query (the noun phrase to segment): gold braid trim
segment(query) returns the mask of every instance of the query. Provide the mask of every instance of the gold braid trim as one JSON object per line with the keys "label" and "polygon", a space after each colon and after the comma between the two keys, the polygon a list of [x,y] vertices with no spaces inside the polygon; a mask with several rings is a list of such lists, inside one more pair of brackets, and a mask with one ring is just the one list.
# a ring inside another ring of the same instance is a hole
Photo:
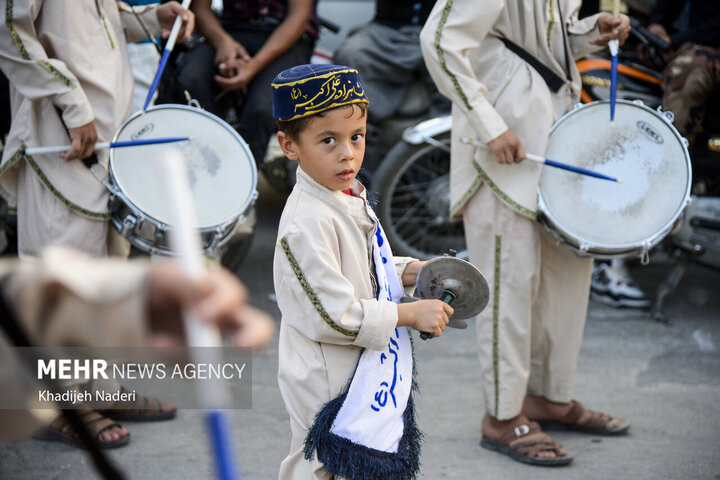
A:
{"label": "gold braid trim", "polygon": [[319,79],[332,77],[334,75],[351,72],[358,73],[356,69],[349,68],[349,69],[340,70],[336,70],[325,74],[312,77],[304,79],[291,82],[283,83],[272,83],[271,86],[276,89],[285,86],[293,86],[308,82],[309,81],[315,81]]}
{"label": "gold braid trim", "polygon": [[549,19],[547,28],[546,32],[547,42],[549,49],[551,46],[551,42],[552,30],[555,22],[554,5],[554,0],[549,0]]}
{"label": "gold braid trim", "polygon": [[533,220],[537,220],[537,213],[530,210],[514,201],[495,184],[474,159],[472,163],[477,171],[482,181],[486,183],[505,204],[522,215]]}
{"label": "gold braid trim", "polygon": [[452,206],[450,210],[451,216],[455,214],[455,212],[459,211],[462,207],[477,190],[482,182],[482,177],[478,176],[470,187],[456,203]]}
{"label": "gold braid trim", "polygon": [[110,32],[105,16],[103,15],[102,19],[104,28],[108,37],[111,47],[111,49],[115,50],[115,43]]}
{"label": "gold braid trim", "polygon": [[357,337],[358,333],[344,328],[337,324],[332,320],[322,304],[319,298],[310,285],[305,275],[292,252],[287,240],[287,237],[283,237],[280,242],[292,269],[303,290],[319,315],[331,328],[349,337]]}
{"label": "gold braid trim", "polygon": [[[22,58],[26,60],[32,60],[24,45],[20,36],[14,27],[12,22],[13,0],[7,0],[5,16],[5,23],[9,30],[15,44]],[[61,81],[68,87],[74,89],[75,85],[73,81],[69,79],[48,62],[45,60],[38,60],[37,63],[54,76]]]}
{"label": "gold braid trim", "polygon": [[446,64],[444,53],[440,45],[440,41],[442,36],[442,30],[444,27],[452,7],[453,0],[448,0],[446,4],[436,31],[434,44],[439,62],[443,70],[450,78],[455,88],[462,100],[467,110],[472,110],[472,108],[467,97],[461,88],[456,76],[450,71]]}
{"label": "gold braid trim", "polygon": [[495,236],[494,270],[493,303],[493,334],[492,338],[493,358],[494,389],[495,407],[495,411],[494,415],[497,419],[498,414],[499,396],[499,383],[500,379],[499,372],[499,314],[500,292],[501,258],[502,238],[499,234]]}
{"label": "gold braid trim", "polygon": [[95,212],[84,208],[72,202],[63,195],[49,180],[35,160],[29,155],[23,153],[26,146],[23,144],[19,150],[4,164],[0,168],[0,177],[23,157],[36,173],[41,181],[51,192],[54,196],[70,210],[78,214],[92,219],[105,221],[110,219],[110,214]]}

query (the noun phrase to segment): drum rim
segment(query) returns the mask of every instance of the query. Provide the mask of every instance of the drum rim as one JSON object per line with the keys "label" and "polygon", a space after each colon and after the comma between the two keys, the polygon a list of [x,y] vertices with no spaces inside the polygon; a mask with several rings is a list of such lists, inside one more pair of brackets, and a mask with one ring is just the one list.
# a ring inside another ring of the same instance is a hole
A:
{"label": "drum rim", "polygon": [[[202,231],[213,230],[221,227],[226,228],[242,216],[252,206],[257,196],[258,173],[254,158],[246,141],[239,135],[235,129],[222,119],[215,115],[202,109],[180,104],[159,104],[151,107],[144,111],[140,110],[128,117],[117,130],[113,138],[113,142],[117,142],[120,134],[126,126],[132,120],[149,112],[167,109],[188,110],[205,116],[215,121],[222,127],[234,136],[251,161],[251,170],[252,176],[250,194],[243,204],[230,215],[214,223],[199,224],[194,227]],[[116,196],[122,197],[123,201],[129,205],[133,211],[159,225],[173,226],[144,211],[137,203],[131,200],[126,193],[121,189],[115,173],[114,162],[115,157],[114,153],[115,149],[110,149],[109,164],[108,170],[112,186],[117,190],[113,192]]]}
{"label": "drum rim", "polygon": [[[549,210],[543,198],[541,188],[541,180],[538,184],[538,212],[550,225],[554,229],[561,233],[566,243],[579,250],[584,254],[597,257],[607,257],[629,255],[638,249],[649,250],[658,244],[671,230],[676,221],[680,217],[691,200],[692,176],[691,158],[687,149],[686,140],[680,134],[659,108],[657,111],[649,107],[639,100],[617,99],[616,104],[621,103],[646,110],[659,117],[665,122],[682,147],[686,162],[687,174],[687,181],[683,201],[670,220],[663,225],[657,232],[639,241],[621,244],[606,244],[589,241],[584,241],[580,244],[571,243],[567,240],[571,239],[577,242],[579,238],[563,226]],[[611,102],[607,100],[600,100],[585,104],[576,104],[574,108],[560,117],[552,126],[549,134],[548,139],[556,129],[573,114],[580,110]],[[608,253],[595,253],[591,249],[602,249]]]}

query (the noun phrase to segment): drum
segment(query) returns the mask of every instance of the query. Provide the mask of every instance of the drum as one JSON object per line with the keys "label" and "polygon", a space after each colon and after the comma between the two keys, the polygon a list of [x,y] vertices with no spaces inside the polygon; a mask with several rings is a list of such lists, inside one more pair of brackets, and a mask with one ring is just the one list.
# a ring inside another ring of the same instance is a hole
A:
{"label": "drum", "polygon": [[539,190],[539,219],[551,234],[580,255],[607,258],[638,255],[647,261],[649,250],[660,242],[669,232],[690,201],[691,167],[686,141],[672,125],[672,113],[655,111],[638,102],[617,100],[614,125],[609,124],[609,102],[603,101],[578,106],[558,120],[552,128],[546,153],[547,158],[596,171],[620,179],[622,184],[547,167],[543,169]]}
{"label": "drum", "polygon": [[144,112],[137,112],[124,122],[112,141],[125,141],[164,137],[191,137],[190,141],[113,149],[110,154],[109,181],[111,222],[120,233],[136,247],[147,253],[169,255],[171,251],[166,232],[172,228],[167,200],[163,194],[161,171],[155,167],[155,159],[169,148],[176,148],[183,154],[189,174],[197,218],[197,228],[201,234],[203,247],[210,256],[217,258],[217,250],[251,211],[256,198],[257,170],[248,145],[232,127],[218,117],[198,108],[172,104],[155,106]]}

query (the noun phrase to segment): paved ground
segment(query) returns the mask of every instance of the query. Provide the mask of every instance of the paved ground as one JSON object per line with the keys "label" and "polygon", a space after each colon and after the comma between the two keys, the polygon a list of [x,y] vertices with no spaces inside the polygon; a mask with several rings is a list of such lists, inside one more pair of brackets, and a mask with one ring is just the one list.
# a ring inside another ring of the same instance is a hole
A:
{"label": "paved ground", "polygon": [[[551,469],[523,465],[479,447],[481,412],[474,329],[449,331],[439,341],[416,342],[419,377],[422,393],[418,400],[419,422],[425,433],[422,479],[597,479],[720,479],[720,287],[720,274],[693,267],[667,303],[666,311],[673,322],[672,328],[649,320],[641,313],[628,310],[613,310],[591,301],[585,337],[576,378],[576,397],[591,407],[628,417],[633,422],[630,435],[618,439],[566,433],[556,435],[576,458],[570,467]],[[109,454],[132,479],[194,479],[213,478],[200,412],[185,410],[174,421],[151,424],[128,424],[132,437],[130,445]],[[232,428],[245,480],[273,479],[289,444],[289,425],[276,383],[277,349],[276,341],[253,360],[253,409],[231,412]],[[0,479],[86,479],[97,478],[85,453],[62,444],[32,440],[17,444],[0,443]],[[282,206],[282,197],[265,193],[259,209],[259,223],[251,252],[239,274],[251,286],[254,304],[270,311],[279,322],[277,306],[267,297],[273,291],[270,268],[277,219]],[[649,266],[632,270],[639,283],[651,292],[670,266],[659,260]]]}

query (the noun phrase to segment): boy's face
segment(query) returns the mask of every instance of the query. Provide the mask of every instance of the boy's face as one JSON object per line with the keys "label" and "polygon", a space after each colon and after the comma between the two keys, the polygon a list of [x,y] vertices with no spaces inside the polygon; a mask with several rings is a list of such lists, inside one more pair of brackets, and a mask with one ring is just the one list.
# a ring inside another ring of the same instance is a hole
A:
{"label": "boy's face", "polygon": [[328,111],[324,116],[315,116],[296,139],[292,139],[283,132],[278,132],[278,141],[285,155],[291,160],[298,161],[305,172],[322,185],[333,190],[347,190],[353,182],[362,164],[365,150],[366,116],[359,108],[352,106]]}

